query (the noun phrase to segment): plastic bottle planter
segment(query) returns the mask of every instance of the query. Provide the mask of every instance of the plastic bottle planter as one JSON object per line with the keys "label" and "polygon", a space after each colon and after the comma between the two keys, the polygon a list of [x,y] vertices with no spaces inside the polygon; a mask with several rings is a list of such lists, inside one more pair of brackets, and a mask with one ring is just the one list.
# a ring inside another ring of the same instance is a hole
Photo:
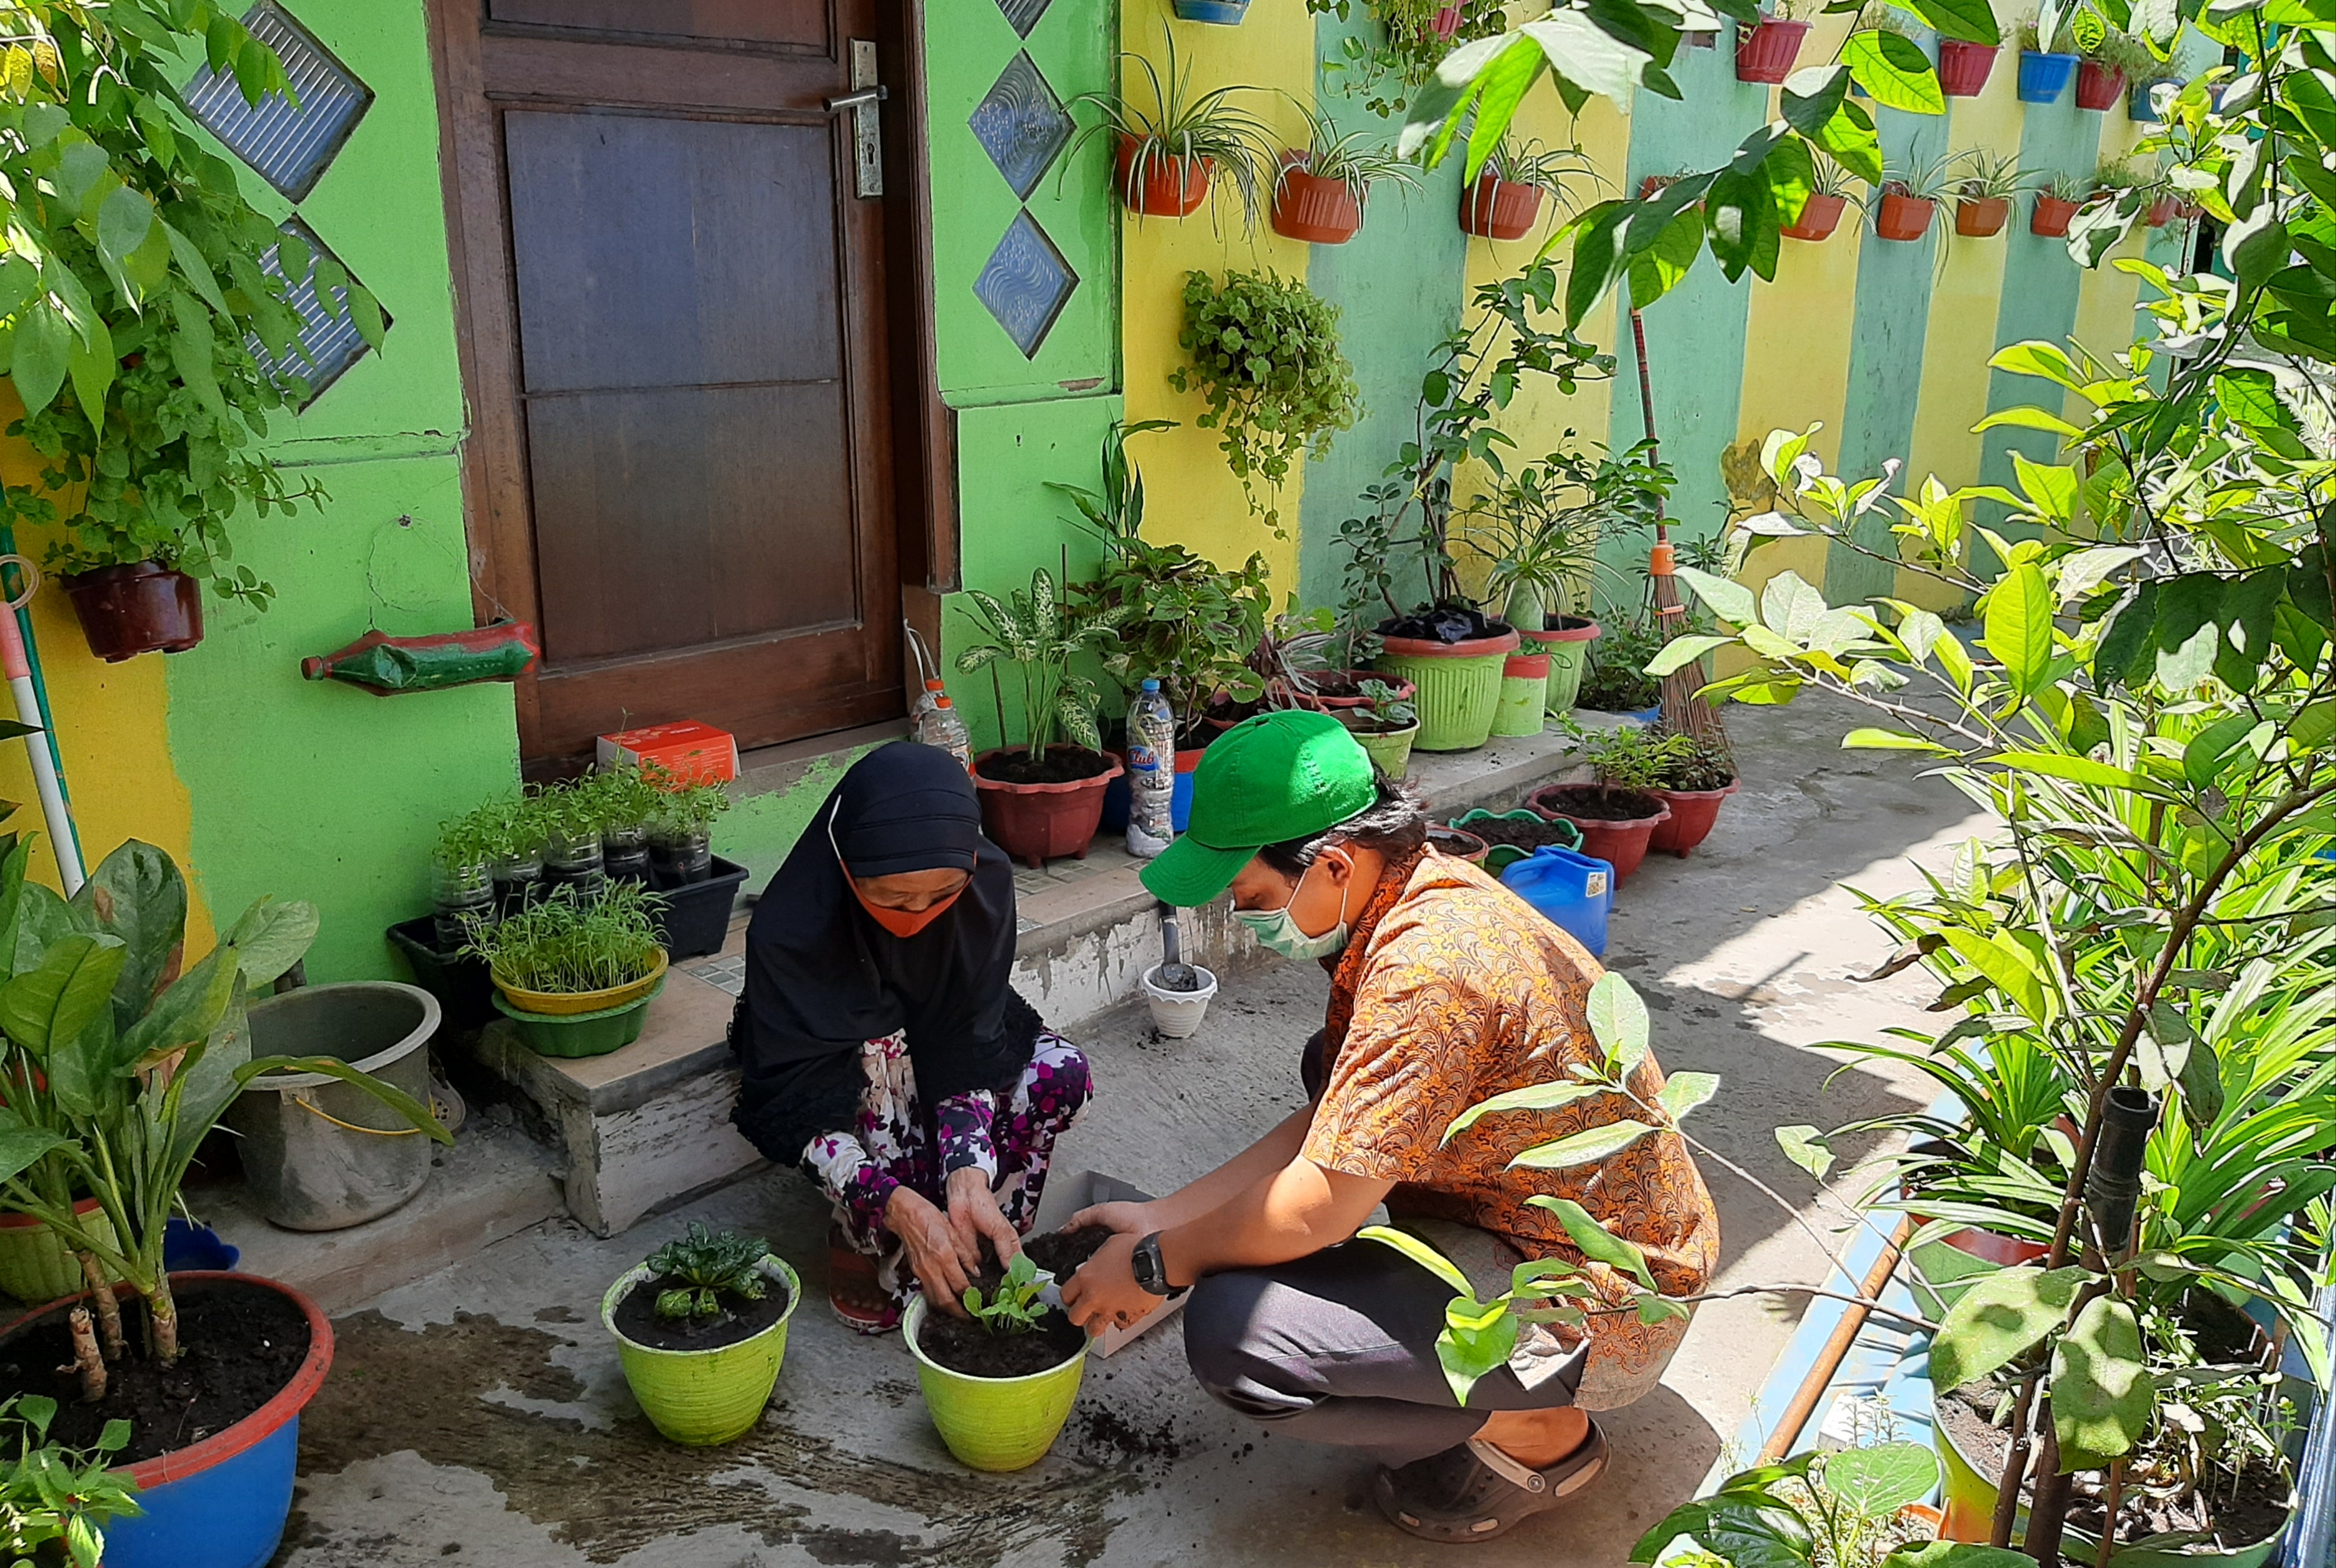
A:
{"label": "plastic bottle planter", "polygon": [[492,869],[497,919],[508,919],[530,904],[539,901],[545,891],[543,858],[540,848],[498,860]]}
{"label": "plastic bottle planter", "polygon": [[1955,232],[1961,237],[1988,238],[2001,233],[2008,221],[2010,204],[2009,197],[1976,198],[1958,198],[1956,204]]}
{"label": "plastic bottle planter", "polygon": [[1541,735],[1546,722],[1545,705],[1550,661],[1546,653],[1516,653],[1506,657],[1503,669],[1502,691],[1491,734],[1504,737],[1522,737]]}
{"label": "plastic bottle planter", "polygon": [[1335,245],[1346,243],[1359,230],[1363,219],[1362,206],[1353,189],[1343,180],[1319,177],[1288,164],[1288,154],[1274,190],[1270,221],[1275,231],[1290,238],[1317,244]]}
{"label": "plastic bottle planter", "polygon": [[200,583],[187,574],[165,569],[151,560],[108,567],[60,578],[93,656],[109,662],[122,662],[145,652],[180,653],[194,648],[204,637]]}
{"label": "plastic bottle planter", "polygon": [[650,855],[646,827],[636,823],[628,826],[607,828],[602,834],[603,871],[609,880],[647,884],[650,880]]}
{"label": "plastic bottle planter", "polygon": [[1585,803],[1580,797],[1594,797],[1601,794],[1595,785],[1554,784],[1537,789],[1527,797],[1527,807],[1552,820],[1568,822],[1581,833],[1582,852],[1613,866],[1617,884],[1628,880],[1644,860],[1652,833],[1669,815],[1669,808],[1657,800],[1651,815],[1623,819],[1577,814],[1567,807]]}
{"label": "plastic bottle planter", "polygon": [[1837,229],[1846,209],[1846,197],[1814,192],[1807,197],[1799,218],[1794,223],[1781,227],[1781,233],[1786,237],[1806,241],[1818,242],[1828,239]]}
{"label": "plastic bottle planter", "polygon": [[2079,109],[2096,112],[2105,112],[2115,106],[2124,93],[2127,79],[2123,70],[2110,68],[2097,61],[2088,59],[2080,62],[2076,79],[2076,102]]}
{"label": "plastic bottle planter", "polygon": [[1460,229],[1469,235],[1500,240],[1523,239],[1531,230],[1539,215],[1544,193],[1541,187],[1504,181],[1487,171],[1462,193],[1459,215]]}
{"label": "plastic bottle planter", "polygon": [[547,842],[544,857],[544,876],[548,890],[564,886],[572,887],[579,901],[588,903],[597,899],[606,881],[600,834],[596,829],[569,835],[555,832]]}
{"label": "plastic bottle planter", "polygon": [[986,1378],[951,1371],[927,1359],[917,1343],[928,1304],[920,1294],[910,1300],[901,1322],[903,1337],[916,1360],[919,1379],[928,1410],[945,1444],[960,1462],[978,1471],[1008,1472],[1027,1468],[1046,1454],[1068,1417],[1078,1393],[1086,1359],[1084,1348],[1053,1368],[1020,1378]]}
{"label": "plastic bottle planter", "polygon": [[1939,45],[1937,74],[1944,96],[1976,97],[1981,93],[1990,75],[1999,53],[1999,46],[1977,44],[1961,40],[1942,39]]}
{"label": "plastic bottle planter", "polygon": [[1415,684],[1420,728],[1414,743],[1416,750],[1427,752],[1465,751],[1482,746],[1490,736],[1502,694],[1504,662],[1522,641],[1513,629],[1498,635],[1452,644],[1397,637],[1386,637],[1378,667]]}
{"label": "plastic bottle planter", "polygon": [[440,952],[458,952],[469,940],[473,924],[494,919],[495,897],[492,865],[484,862],[466,863],[449,862],[433,857],[430,870],[433,939]]}
{"label": "plastic bottle planter", "polygon": [[2080,57],[2073,54],[2059,53],[2047,54],[2024,49],[2020,55],[2017,95],[2021,102],[2037,104],[2056,103],[2077,71]]}
{"label": "plastic bottle planter", "polygon": [[710,833],[703,832],[659,830],[649,833],[647,845],[648,878],[651,888],[663,893],[700,883],[711,877],[714,859],[710,846]]}
{"label": "plastic bottle planter", "polygon": [[2070,223],[2082,204],[2054,197],[2047,193],[2039,193],[2035,197],[2029,227],[2031,233],[2039,237],[2062,239],[2067,236]]}
{"label": "plastic bottle planter", "polygon": [[1649,841],[1649,852],[1668,852],[1683,859],[1710,834],[1725,799],[1738,792],[1740,782],[1732,780],[1724,788],[1713,791],[1678,791],[1659,789],[1649,791],[1669,809],[1669,817],[1656,827]]}
{"label": "plastic bottle planter", "polygon": [[1129,209],[1141,215],[1182,218],[1192,215],[1206,200],[1214,173],[1212,158],[1183,159],[1163,154],[1144,160],[1139,177],[1138,156],[1148,145],[1134,137],[1122,134],[1117,141],[1115,159],[1115,189]]}
{"label": "plastic bottle planter", "polygon": [[1173,14],[1179,20],[1222,25],[1238,25],[1243,21],[1251,0],[1174,0]]}
{"label": "plastic bottle planter", "polygon": [[1766,17],[1748,32],[1740,32],[1736,58],[1736,76],[1741,82],[1771,84],[1782,83],[1790,75],[1810,23]]}
{"label": "plastic bottle planter", "polygon": [[[86,1288],[80,1264],[73,1251],[39,1220],[22,1214],[0,1215],[0,1290],[22,1302],[45,1302],[81,1292]],[[91,1197],[75,1203],[75,1215],[104,1239],[113,1237],[111,1220],[102,1213],[99,1200]]]}
{"label": "plastic bottle planter", "polygon": [[1877,212],[1876,233],[1882,239],[1903,242],[1919,241],[1927,232],[1934,214],[1935,201],[1930,199],[1893,192],[1883,194]]}
{"label": "plastic bottle planter", "polygon": [[628,1339],[616,1326],[615,1311],[634,1286],[650,1277],[647,1266],[637,1266],[618,1279],[603,1296],[602,1324],[618,1342],[620,1362],[633,1396],[657,1431],[670,1441],[686,1446],[709,1446],[732,1441],[753,1429],[773,1394],[784,1355],[789,1324],[803,1298],[801,1281],[789,1264],[773,1255],[763,1260],[762,1273],[789,1291],[788,1305],[779,1320],[749,1337],[728,1345],[705,1349],[667,1349],[641,1345]]}

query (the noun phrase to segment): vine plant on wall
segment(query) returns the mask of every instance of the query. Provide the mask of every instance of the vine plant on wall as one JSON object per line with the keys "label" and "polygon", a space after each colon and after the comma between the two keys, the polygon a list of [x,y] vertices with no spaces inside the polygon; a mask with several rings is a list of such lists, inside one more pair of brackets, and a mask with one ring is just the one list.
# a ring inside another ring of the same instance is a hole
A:
{"label": "vine plant on wall", "polygon": [[1377,20],[1379,27],[1342,40],[1340,59],[1325,63],[1326,75],[1348,95],[1364,97],[1368,108],[1383,118],[1403,115],[1411,98],[1431,80],[1440,61],[1460,43],[1500,34],[1506,27],[1504,5],[1497,0],[1307,0],[1309,13],[1335,15],[1341,21],[1350,20],[1358,8]]}

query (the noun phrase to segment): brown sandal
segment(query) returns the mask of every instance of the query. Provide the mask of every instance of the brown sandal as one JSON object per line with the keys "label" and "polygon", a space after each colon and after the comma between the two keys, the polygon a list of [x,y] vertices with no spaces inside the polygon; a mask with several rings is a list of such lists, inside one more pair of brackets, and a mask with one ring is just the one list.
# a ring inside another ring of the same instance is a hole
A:
{"label": "brown sandal", "polygon": [[1592,1421],[1587,1440],[1572,1454],[1547,1469],[1534,1470],[1479,1438],[1397,1469],[1381,1468],[1374,1481],[1374,1495],[1382,1513],[1399,1528],[1423,1539],[1452,1544],[1494,1540],[1533,1514],[1547,1510],[1595,1481],[1608,1466],[1608,1448],[1603,1431]]}

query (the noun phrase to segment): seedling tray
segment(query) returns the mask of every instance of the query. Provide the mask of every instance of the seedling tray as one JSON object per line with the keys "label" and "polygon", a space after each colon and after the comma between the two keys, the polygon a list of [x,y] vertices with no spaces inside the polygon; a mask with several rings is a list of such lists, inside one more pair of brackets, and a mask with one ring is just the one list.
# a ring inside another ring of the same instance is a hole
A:
{"label": "seedling tray", "polygon": [[737,891],[749,872],[746,866],[715,855],[711,873],[706,881],[657,891],[666,903],[654,917],[670,959],[676,960],[717,953],[725,942]]}

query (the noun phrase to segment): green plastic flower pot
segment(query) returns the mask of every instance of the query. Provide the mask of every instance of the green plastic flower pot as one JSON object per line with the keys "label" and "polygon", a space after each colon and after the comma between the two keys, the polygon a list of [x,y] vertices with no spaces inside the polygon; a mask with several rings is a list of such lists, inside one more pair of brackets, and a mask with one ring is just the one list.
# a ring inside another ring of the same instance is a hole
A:
{"label": "green plastic flower pot", "polygon": [[643,1029],[647,1008],[663,988],[664,978],[661,974],[647,994],[617,1007],[569,1014],[539,1014],[521,1010],[498,991],[491,999],[497,1009],[514,1022],[522,1043],[539,1055],[564,1058],[580,1058],[609,1054],[637,1041]]}
{"label": "green plastic flower pot", "polygon": [[601,1321],[618,1342],[621,1365],[635,1398],[659,1433],[672,1442],[687,1446],[709,1446],[733,1441],[753,1428],[773,1393],[784,1357],[789,1322],[803,1299],[800,1279],[785,1261],[774,1256],[764,1258],[762,1271],[790,1292],[787,1310],[775,1322],[749,1338],[718,1349],[683,1350],[657,1349],[634,1343],[616,1329],[615,1311],[629,1290],[652,1275],[645,1264],[628,1271],[603,1296]]}
{"label": "green plastic flower pot", "polygon": [[915,1359],[923,1396],[935,1426],[951,1453],[968,1467],[988,1472],[1011,1472],[1029,1467],[1046,1454],[1066,1420],[1079,1391],[1086,1358],[1084,1349],[1050,1370],[1012,1378],[984,1378],[951,1371],[927,1359],[917,1343],[928,1304],[920,1294],[910,1300],[901,1322],[904,1339]]}
{"label": "green plastic flower pot", "polygon": [[[41,1222],[26,1214],[0,1215],[0,1290],[30,1306],[39,1306],[88,1290],[78,1261],[64,1242]],[[75,1214],[100,1237],[110,1240],[114,1236],[110,1220],[101,1212],[98,1199],[89,1197],[75,1204]]]}
{"label": "green plastic flower pot", "polygon": [[1521,737],[1540,735],[1546,725],[1545,703],[1549,662],[1546,654],[1519,654],[1509,656],[1504,661],[1500,699],[1492,728],[1492,735],[1506,737]]}
{"label": "green plastic flower pot", "polygon": [[1589,647],[1602,632],[1596,621],[1576,617],[1560,617],[1562,625],[1556,629],[1522,633],[1528,647],[1551,657],[1546,691],[1545,712],[1562,717],[1572,714],[1585,671]]}
{"label": "green plastic flower pot", "polygon": [[[1499,813],[1478,808],[1447,823],[1449,827],[1465,831],[1478,821],[1499,820],[1527,822],[1538,827],[1555,827],[1564,830],[1550,841],[1578,851],[1582,845],[1582,834],[1574,824],[1561,820],[1555,821],[1530,809],[1520,808]],[[1519,846],[1497,842],[1490,846],[1480,862],[1488,874],[1497,878],[1514,862],[1525,858],[1531,852]]]}
{"label": "green plastic flower pot", "polygon": [[1406,774],[1408,759],[1420,726],[1416,723],[1402,729],[1387,733],[1366,732],[1349,724],[1348,727],[1367,754],[1389,779],[1400,783]]}
{"label": "green plastic flower pot", "polygon": [[1387,637],[1375,667],[1414,684],[1420,726],[1414,749],[1426,752],[1467,751],[1482,746],[1490,737],[1502,695],[1503,663],[1520,645],[1518,635],[1513,630],[1499,635],[1448,644],[1420,638]]}

